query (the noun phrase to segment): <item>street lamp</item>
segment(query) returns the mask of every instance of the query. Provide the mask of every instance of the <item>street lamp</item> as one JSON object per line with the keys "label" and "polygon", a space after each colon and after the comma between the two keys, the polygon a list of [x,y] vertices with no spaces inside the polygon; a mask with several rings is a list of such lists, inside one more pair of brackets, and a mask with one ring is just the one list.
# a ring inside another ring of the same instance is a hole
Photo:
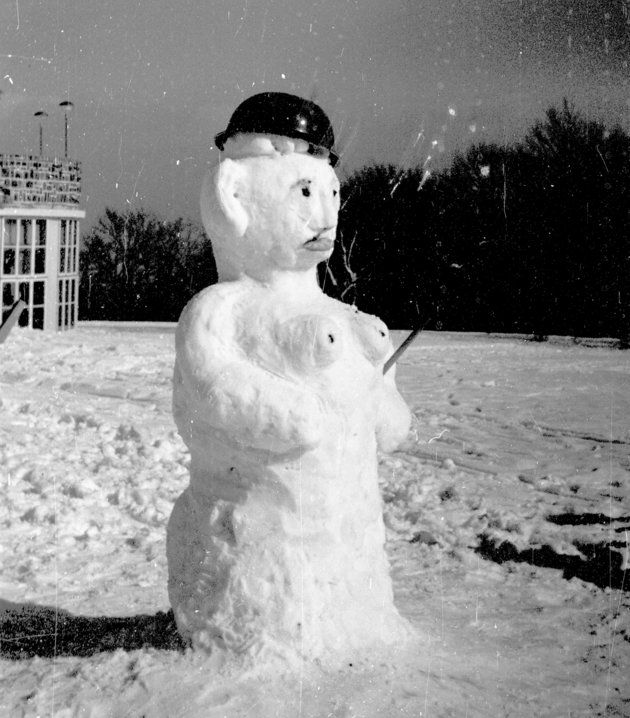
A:
{"label": "street lamp", "polygon": [[34,116],[39,118],[39,153],[40,157],[43,156],[43,132],[42,119],[49,116],[45,111],[38,111],[34,113]]}
{"label": "street lamp", "polygon": [[65,128],[65,135],[64,133],[65,141],[64,147],[65,149],[64,156],[67,160],[68,154],[68,114],[74,106],[72,102],[68,101],[63,101],[59,103],[59,107],[63,108],[64,112]]}

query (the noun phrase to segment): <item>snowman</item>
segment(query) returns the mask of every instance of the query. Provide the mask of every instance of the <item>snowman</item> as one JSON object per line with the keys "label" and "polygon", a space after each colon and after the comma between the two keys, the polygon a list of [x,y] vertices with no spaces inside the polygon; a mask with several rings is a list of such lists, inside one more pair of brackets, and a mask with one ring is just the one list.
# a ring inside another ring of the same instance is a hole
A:
{"label": "snowman", "polygon": [[411,415],[395,384],[395,372],[382,372],[392,346],[385,323],[325,295],[318,285],[316,267],[333,252],[339,206],[339,189],[333,131],[327,116],[315,103],[284,93],[262,93],[243,101],[216,140],[221,159],[204,180],[201,199],[202,218],[214,250],[220,281],[197,294],[184,309],[176,331],[173,407],[175,423],[190,452],[190,484],[176,502],[167,529],[169,596],[179,631],[189,644],[202,651],[317,662],[324,665],[350,661],[368,648],[401,643],[412,631],[394,607],[377,476],[377,450],[392,451],[407,437]]}

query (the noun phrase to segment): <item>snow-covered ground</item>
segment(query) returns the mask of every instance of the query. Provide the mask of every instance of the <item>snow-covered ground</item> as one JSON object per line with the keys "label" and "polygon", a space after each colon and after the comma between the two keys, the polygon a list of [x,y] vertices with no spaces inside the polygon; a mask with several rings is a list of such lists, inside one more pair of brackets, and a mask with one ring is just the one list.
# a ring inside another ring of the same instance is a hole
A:
{"label": "snow-covered ground", "polygon": [[398,382],[415,415],[413,431],[402,450],[381,458],[380,473],[397,605],[417,628],[418,641],[385,654],[364,655],[338,673],[305,665],[300,675],[283,675],[264,665],[238,671],[182,652],[167,609],[165,544],[166,522],[175,499],[187,483],[187,455],[171,421],[170,396],[174,356],[172,328],[147,331],[84,327],[54,336],[16,328],[0,348],[0,475],[4,497],[0,511],[0,716],[133,716],[321,717],[398,716],[630,716],[630,578],[627,572],[630,523],[630,355],[613,349],[537,343],[472,335],[422,334],[398,364]]}

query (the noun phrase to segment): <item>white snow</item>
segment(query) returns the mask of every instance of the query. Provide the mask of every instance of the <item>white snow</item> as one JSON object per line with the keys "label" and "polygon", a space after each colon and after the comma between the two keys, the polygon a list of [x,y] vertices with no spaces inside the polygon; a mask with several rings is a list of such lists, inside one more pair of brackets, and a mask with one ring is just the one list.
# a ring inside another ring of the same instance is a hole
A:
{"label": "white snow", "polygon": [[[415,417],[410,438],[398,453],[381,456],[379,470],[396,604],[421,637],[422,649],[367,655],[341,670],[323,670],[306,663],[296,675],[240,675],[159,643],[174,643],[175,632],[162,613],[168,610],[165,534],[169,509],[188,482],[188,455],[174,427],[170,409],[174,334],[82,327],[56,336],[17,328],[0,348],[0,468],[4,499],[0,512],[1,605],[0,716],[17,716],[312,716],[623,716],[629,714],[630,620],[628,593],[620,590],[627,560],[630,507],[630,364],[627,353],[579,346],[530,343],[472,335],[422,334],[399,362],[397,382]],[[482,536],[490,548],[505,541],[519,560],[498,564],[475,551]]]}

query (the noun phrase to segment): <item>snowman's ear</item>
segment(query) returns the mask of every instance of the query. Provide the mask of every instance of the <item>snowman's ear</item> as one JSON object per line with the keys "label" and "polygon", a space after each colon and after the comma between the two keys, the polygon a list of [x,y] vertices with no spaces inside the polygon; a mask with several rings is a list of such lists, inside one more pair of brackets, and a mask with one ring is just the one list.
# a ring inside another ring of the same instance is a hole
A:
{"label": "snowman's ear", "polygon": [[239,197],[239,187],[246,174],[246,168],[236,161],[227,158],[219,162],[217,166],[207,174],[204,180],[201,196],[201,208],[202,218],[207,231],[212,236],[218,225],[223,227],[227,224],[231,234],[241,238],[247,229],[249,221],[247,213]]}

